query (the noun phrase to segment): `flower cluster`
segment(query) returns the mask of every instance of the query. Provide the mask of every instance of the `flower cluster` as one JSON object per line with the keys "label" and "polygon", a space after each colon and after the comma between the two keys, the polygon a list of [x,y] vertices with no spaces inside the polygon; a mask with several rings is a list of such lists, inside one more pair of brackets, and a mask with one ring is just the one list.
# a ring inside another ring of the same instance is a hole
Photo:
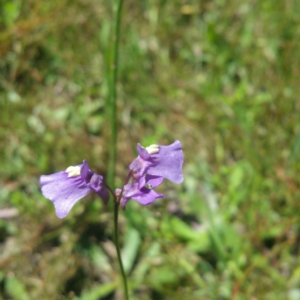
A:
{"label": "flower cluster", "polygon": [[[156,192],[154,188],[161,184],[165,178],[173,182],[178,184],[183,181],[182,167],[184,159],[182,149],[182,145],[178,140],[169,146],[153,145],[145,148],[137,144],[138,156],[129,166],[130,170],[125,183],[122,189],[116,189],[114,197],[124,210],[128,201],[131,199],[135,200],[144,205],[149,205],[158,198],[163,198],[164,195]],[[43,195],[54,203],[56,214],[59,218],[65,217],[72,208],[75,203],[92,191],[96,192],[102,199],[106,205],[109,199],[109,190],[111,191],[103,180],[102,176],[95,173],[89,169],[88,163],[84,160],[83,164],[69,167],[64,171],[48,175],[42,175],[40,178],[40,183]]]}

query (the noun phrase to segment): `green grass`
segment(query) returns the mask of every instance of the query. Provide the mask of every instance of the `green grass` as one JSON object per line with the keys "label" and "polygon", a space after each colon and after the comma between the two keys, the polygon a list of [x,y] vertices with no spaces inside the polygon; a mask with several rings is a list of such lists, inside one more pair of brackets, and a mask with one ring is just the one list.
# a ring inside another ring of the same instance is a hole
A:
{"label": "green grass", "polygon": [[[300,36],[299,1],[280,1],[220,1],[124,1],[122,17],[117,90],[118,129],[116,186],[121,186],[128,170],[128,165],[136,156],[136,142],[146,145],[153,143],[168,144],[177,139],[183,143],[185,158],[183,184],[178,186],[165,182],[160,190],[167,196],[147,208],[131,201],[120,215],[121,239],[125,268],[128,273],[132,299],[144,300],[153,299],[219,299],[238,300],[259,299],[300,300],[300,266],[299,256],[300,220],[299,164],[300,146],[300,109],[299,94]],[[106,176],[108,172],[109,145],[111,129],[108,108],[107,68],[113,13],[110,2],[90,0],[37,1],[4,0],[0,6],[0,209],[15,208],[19,215],[0,220],[0,299],[64,299],[80,300],[117,299],[123,294],[113,242],[113,212],[92,195],[80,201],[63,221],[56,218],[52,204],[41,195],[38,182],[40,175],[58,171],[87,159],[94,170]]]}

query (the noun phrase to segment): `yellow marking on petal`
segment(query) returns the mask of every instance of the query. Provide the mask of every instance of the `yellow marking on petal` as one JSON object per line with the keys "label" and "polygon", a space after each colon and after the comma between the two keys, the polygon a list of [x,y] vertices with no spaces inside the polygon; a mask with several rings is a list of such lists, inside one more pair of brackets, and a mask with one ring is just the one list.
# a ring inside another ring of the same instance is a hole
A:
{"label": "yellow marking on petal", "polygon": [[159,152],[159,145],[153,144],[151,145],[150,146],[145,148],[149,154],[154,154]]}
{"label": "yellow marking on petal", "polygon": [[68,177],[75,177],[80,175],[81,167],[79,166],[71,166],[67,168],[66,171],[68,173]]}
{"label": "yellow marking on petal", "polygon": [[148,183],[146,183],[145,186],[147,189],[152,190],[152,185]]}

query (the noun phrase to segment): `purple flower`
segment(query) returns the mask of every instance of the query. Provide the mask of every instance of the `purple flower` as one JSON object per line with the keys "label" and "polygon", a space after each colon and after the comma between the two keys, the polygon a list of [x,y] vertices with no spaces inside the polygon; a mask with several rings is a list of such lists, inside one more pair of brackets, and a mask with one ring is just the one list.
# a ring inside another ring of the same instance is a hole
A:
{"label": "purple flower", "polygon": [[144,205],[150,204],[158,198],[162,198],[165,196],[156,192],[152,189],[154,188],[162,183],[165,178],[173,182],[178,184],[183,181],[182,167],[184,159],[182,149],[182,145],[179,141],[175,141],[174,143],[168,146],[152,145],[146,148],[145,148],[138,144],[137,148],[139,155],[131,164],[129,167],[131,171],[132,177],[131,183],[125,185],[121,201],[121,205],[124,210],[126,204],[131,198]]}
{"label": "purple flower", "polygon": [[101,197],[105,204],[109,201],[109,191],[102,185],[103,177],[93,172],[89,168],[88,164],[84,159],[83,164],[69,167],[64,171],[63,171],[48,175],[42,175],[40,178],[40,183],[43,195],[54,203],[56,214],[60,218],[64,218],[69,212],[75,204],[78,201],[93,190]]}

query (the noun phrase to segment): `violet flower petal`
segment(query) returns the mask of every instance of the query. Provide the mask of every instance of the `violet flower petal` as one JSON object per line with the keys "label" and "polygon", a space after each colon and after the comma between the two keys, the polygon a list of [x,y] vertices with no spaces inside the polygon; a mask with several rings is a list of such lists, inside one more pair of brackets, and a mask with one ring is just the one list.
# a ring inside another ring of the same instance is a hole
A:
{"label": "violet flower petal", "polygon": [[138,202],[143,205],[148,205],[152,203],[158,198],[164,198],[164,195],[156,192],[157,191],[151,190],[153,189],[142,188],[137,194],[132,197],[132,199]]}
{"label": "violet flower petal", "polygon": [[[129,169],[133,171],[135,175],[136,176],[140,177],[144,175],[149,167],[152,165],[151,161],[144,160],[140,155],[130,164]],[[144,150],[147,152],[145,149]]]}
{"label": "violet flower petal", "polygon": [[75,204],[78,201],[89,193],[91,189],[85,185],[80,176],[74,177],[68,177],[68,172],[63,171],[49,175],[42,175],[40,178],[40,184],[42,188],[42,192],[45,197],[53,202],[55,207],[57,217],[64,218],[69,212]]}
{"label": "violet flower petal", "polygon": [[159,176],[163,177],[173,182],[178,184],[183,182],[182,165],[183,165],[184,157],[182,150],[182,145],[180,141],[175,141],[174,143],[168,146],[159,146],[159,152],[151,155],[151,160],[152,164],[148,168],[146,172],[150,175]]}
{"label": "violet flower petal", "polygon": [[81,166],[80,174],[82,179],[86,182],[88,182],[89,173],[92,171],[89,170],[89,166],[86,160],[83,160],[83,164]]}
{"label": "violet flower petal", "polygon": [[145,185],[147,188],[147,185],[151,187],[152,188],[156,187],[162,183],[164,179],[163,177],[155,176],[146,174],[146,175],[141,177],[138,182],[138,188],[140,189],[144,187]]}
{"label": "violet flower petal", "polygon": [[145,178],[146,180],[146,184],[148,184],[153,188],[158,186],[163,182],[164,178],[164,177],[149,175],[150,174],[146,174]]}
{"label": "violet flower petal", "polygon": [[97,174],[93,174],[90,181],[90,187],[101,197],[105,204],[107,204],[109,200],[110,195],[108,190],[104,187],[102,185],[103,178],[102,176]]}
{"label": "violet flower petal", "polygon": [[143,186],[140,190],[139,185],[136,181],[135,183],[128,184],[124,186],[124,195],[122,198],[120,203],[122,208],[124,209],[127,203],[130,199],[132,199],[142,204],[143,205],[148,205],[155,201],[158,198],[162,198],[165,196],[162,194],[160,194],[151,189],[144,187]]}
{"label": "violet flower petal", "polygon": [[149,160],[150,156],[150,155],[147,150],[138,143],[137,146],[137,150],[139,154],[141,157],[142,158],[145,160]]}
{"label": "violet flower petal", "polygon": [[103,177],[93,172],[89,168],[88,164],[85,159],[82,165],[72,166],[63,171],[49,175],[42,175],[40,178],[40,183],[43,195],[54,203],[56,213],[59,218],[65,217],[73,207],[75,203],[88,194],[92,189],[101,197],[105,204],[107,204],[109,197],[109,191],[102,185]]}

